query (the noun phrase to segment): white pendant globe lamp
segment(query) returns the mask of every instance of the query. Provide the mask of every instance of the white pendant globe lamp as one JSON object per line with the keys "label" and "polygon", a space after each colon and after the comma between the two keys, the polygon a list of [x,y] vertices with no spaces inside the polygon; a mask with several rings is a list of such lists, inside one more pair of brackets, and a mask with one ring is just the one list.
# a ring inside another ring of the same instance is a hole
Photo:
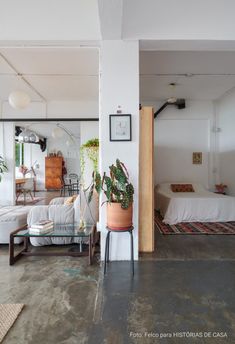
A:
{"label": "white pendant globe lamp", "polygon": [[54,139],[58,139],[63,137],[64,135],[64,130],[62,129],[58,126],[56,127],[52,130],[52,136]]}
{"label": "white pendant globe lamp", "polygon": [[66,142],[67,147],[70,147],[74,145],[75,144],[74,140],[72,136],[69,136],[69,137]]}
{"label": "white pendant globe lamp", "polygon": [[22,91],[16,90],[18,91],[15,91],[11,92],[8,98],[9,103],[11,107],[18,110],[25,109],[30,103],[30,98],[28,94]]}

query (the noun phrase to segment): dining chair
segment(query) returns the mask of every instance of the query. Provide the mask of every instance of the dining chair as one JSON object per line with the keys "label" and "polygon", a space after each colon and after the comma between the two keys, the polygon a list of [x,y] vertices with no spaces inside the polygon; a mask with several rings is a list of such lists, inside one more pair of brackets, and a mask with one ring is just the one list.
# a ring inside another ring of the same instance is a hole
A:
{"label": "dining chair", "polygon": [[74,173],[70,173],[68,177],[70,185],[70,195],[79,194],[79,186],[80,176],[79,178],[78,174]]}
{"label": "dining chair", "polygon": [[26,180],[24,184],[20,185],[16,192],[16,202],[17,202],[20,195],[23,194],[24,199],[23,204],[26,205],[26,199],[27,195],[30,195],[33,202],[34,198],[32,193],[34,189],[34,179],[32,178],[26,178]]}
{"label": "dining chair", "polygon": [[68,193],[69,197],[71,192],[71,190],[70,192],[71,186],[70,182],[68,183],[67,184],[61,176],[60,181],[61,179],[61,185],[60,194],[61,198],[63,195],[65,198],[67,191]]}

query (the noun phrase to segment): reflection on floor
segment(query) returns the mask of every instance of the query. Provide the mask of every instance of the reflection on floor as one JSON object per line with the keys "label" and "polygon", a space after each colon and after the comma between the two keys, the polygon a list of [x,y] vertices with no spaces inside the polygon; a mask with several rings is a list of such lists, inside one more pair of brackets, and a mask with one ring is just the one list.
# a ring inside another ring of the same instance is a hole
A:
{"label": "reflection on floor", "polygon": [[[159,343],[176,344],[181,343],[186,344],[195,343],[235,343],[235,315],[234,311],[235,297],[234,291],[235,281],[235,266],[233,262],[197,261],[140,261],[136,266],[136,273],[133,280],[131,276],[130,265],[126,262],[118,262],[112,263],[107,276],[103,282],[101,296],[101,308],[96,323],[92,325],[89,337],[89,344],[105,343],[146,344]],[[219,333],[225,338],[216,337],[206,338],[192,338],[193,334],[206,332]],[[182,332],[191,332],[191,337],[183,337]],[[166,336],[165,339],[160,339],[159,336]]]}
{"label": "reflection on floor", "polygon": [[155,228],[155,252],[150,254],[141,254],[141,258],[145,260],[158,260],[162,259],[173,260],[195,260],[211,259],[215,260],[225,259],[231,259],[235,260],[235,235],[169,235],[165,235],[161,234],[157,228]]}
{"label": "reflection on floor", "polygon": [[[110,262],[107,275],[104,279],[99,263],[87,266],[87,258],[59,257],[25,257],[9,268],[7,245],[0,246],[0,303],[25,303],[26,307],[13,327],[8,334],[3,344],[37,344],[42,343],[57,344],[129,344],[156,343],[171,344],[210,343],[235,343],[235,266],[234,245],[235,236],[162,236],[157,234],[156,238],[157,250],[155,254],[144,256],[140,261],[135,263],[135,275],[132,279],[129,262]],[[180,337],[183,332],[198,333],[211,332],[211,334],[222,333],[228,337],[186,338]],[[169,336],[164,339],[155,338],[159,334]]]}

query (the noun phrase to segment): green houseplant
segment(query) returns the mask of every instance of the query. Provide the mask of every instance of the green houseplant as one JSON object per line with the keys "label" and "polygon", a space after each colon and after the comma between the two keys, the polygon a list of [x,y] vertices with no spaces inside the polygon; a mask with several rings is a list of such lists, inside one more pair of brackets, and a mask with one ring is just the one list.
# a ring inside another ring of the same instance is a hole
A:
{"label": "green houseplant", "polygon": [[[84,228],[86,225],[85,217],[88,212],[91,215],[89,217],[93,219],[94,222],[92,211],[91,211],[88,199],[89,197],[89,192],[90,188],[93,183],[93,174],[98,173],[99,153],[99,138],[95,138],[89,140],[80,147],[80,166],[81,170],[80,189],[80,201],[81,205],[80,224],[80,228]],[[98,206],[98,196],[97,198],[97,208]],[[91,162],[91,166],[89,166],[89,161]]]}
{"label": "green houseplant", "polygon": [[89,201],[91,201],[93,194],[95,189],[99,194],[103,191],[107,199],[102,203],[107,203],[107,226],[113,229],[121,229],[128,228],[132,226],[133,202],[134,188],[132,184],[129,180],[129,175],[127,170],[124,164],[118,159],[116,159],[116,163],[111,165],[109,168],[109,176],[104,173],[102,178],[98,172],[94,172],[93,177],[93,183],[91,186],[89,196]]}
{"label": "green houseplant", "polygon": [[90,161],[91,161],[93,165],[93,169],[96,173],[98,170],[98,160],[99,144],[99,140],[98,138],[94,138],[94,139],[89,140],[80,147],[80,156],[81,174],[83,177],[85,170],[86,155]]}
{"label": "green houseplant", "polygon": [[2,156],[0,156],[0,183],[2,179],[2,175],[6,172],[8,171],[6,164]]}

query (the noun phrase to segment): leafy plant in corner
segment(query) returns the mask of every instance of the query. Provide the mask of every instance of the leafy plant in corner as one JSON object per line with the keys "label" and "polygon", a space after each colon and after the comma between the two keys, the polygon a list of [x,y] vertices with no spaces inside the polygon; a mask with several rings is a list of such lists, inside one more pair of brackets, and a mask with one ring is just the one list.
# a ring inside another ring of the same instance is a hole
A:
{"label": "leafy plant in corner", "polygon": [[80,147],[80,159],[81,171],[81,175],[83,175],[85,171],[85,154],[90,159],[93,165],[93,169],[95,172],[98,171],[98,160],[99,144],[99,140],[98,138],[94,138],[94,139],[89,140]]}
{"label": "leafy plant in corner", "polygon": [[[93,175],[98,172],[99,152],[99,140],[98,138],[94,138],[89,140],[80,147],[80,166],[81,170],[80,191],[80,201],[81,203],[81,199],[82,193],[85,200],[85,205],[81,211],[80,216],[80,228],[84,228],[86,224],[84,218],[84,213],[85,215],[87,208],[93,220],[93,216],[89,205],[88,198],[89,200],[89,191],[93,182]],[[85,186],[85,182],[84,178],[86,163],[87,160],[90,160],[92,164],[93,171],[91,184],[87,187]],[[88,191],[88,195],[87,197],[87,193]]]}
{"label": "leafy plant in corner", "polygon": [[88,200],[90,202],[92,198],[95,189],[99,194],[103,191],[107,199],[102,203],[120,203],[122,209],[128,209],[133,202],[134,188],[132,184],[129,180],[129,175],[127,170],[124,164],[118,159],[116,159],[116,164],[112,164],[109,168],[110,177],[104,173],[102,179],[99,172],[93,172],[93,182],[90,189]]}
{"label": "leafy plant in corner", "polygon": [[2,156],[0,156],[0,183],[2,179],[2,175],[6,172],[8,171],[8,169],[4,160]]}

